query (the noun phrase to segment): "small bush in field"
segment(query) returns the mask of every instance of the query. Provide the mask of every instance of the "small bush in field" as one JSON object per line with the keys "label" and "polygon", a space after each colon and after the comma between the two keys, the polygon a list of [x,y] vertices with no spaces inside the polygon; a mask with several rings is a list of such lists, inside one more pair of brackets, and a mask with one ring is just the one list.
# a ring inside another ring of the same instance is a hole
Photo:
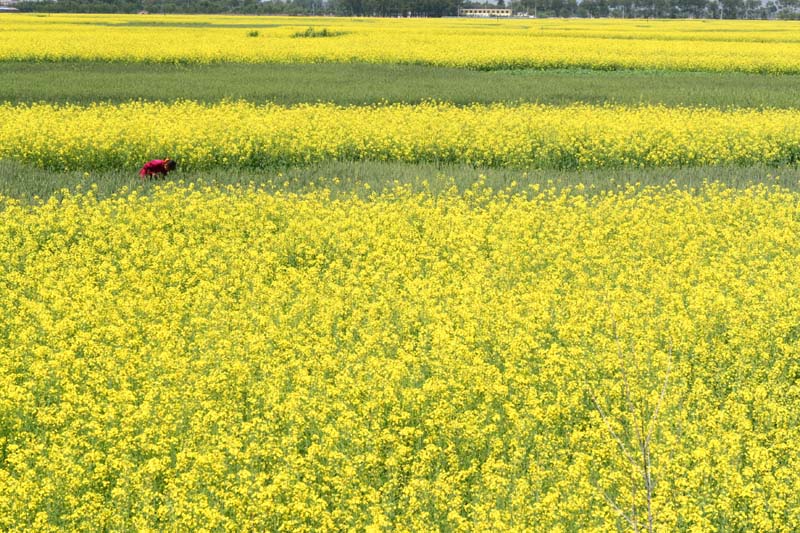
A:
{"label": "small bush in field", "polygon": [[297,32],[292,35],[292,37],[297,38],[312,38],[329,37],[333,37],[345,34],[347,32],[339,32],[330,30],[327,28],[317,29],[313,27],[308,27],[305,31],[301,32]]}

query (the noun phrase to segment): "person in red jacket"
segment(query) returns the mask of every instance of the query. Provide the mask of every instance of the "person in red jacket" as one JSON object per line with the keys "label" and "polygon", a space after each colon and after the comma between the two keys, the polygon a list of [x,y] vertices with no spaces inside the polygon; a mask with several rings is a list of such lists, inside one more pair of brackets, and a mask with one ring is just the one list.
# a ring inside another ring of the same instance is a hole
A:
{"label": "person in red jacket", "polygon": [[166,174],[176,168],[176,162],[168,158],[162,159],[158,159],[152,160],[146,163],[139,172],[142,179],[148,178],[159,174],[162,178],[166,176]]}

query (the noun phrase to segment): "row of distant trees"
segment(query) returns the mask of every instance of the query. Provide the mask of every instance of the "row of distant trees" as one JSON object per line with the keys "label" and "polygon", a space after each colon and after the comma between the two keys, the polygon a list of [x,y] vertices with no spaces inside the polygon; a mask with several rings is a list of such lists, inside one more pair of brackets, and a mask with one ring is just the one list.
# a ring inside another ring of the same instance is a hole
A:
{"label": "row of distant trees", "polygon": [[552,17],[557,16],[641,18],[714,18],[737,19],[773,19],[777,18],[792,19],[800,18],[800,0],[769,0],[765,2],[757,0],[584,0],[579,3],[574,0],[516,0],[510,3],[515,10],[539,17]]}
{"label": "row of distant trees", "polygon": [[142,11],[153,13],[175,14],[179,13],[248,14],[330,15],[359,16],[426,16],[431,17],[454,16],[463,5],[462,0],[273,0],[269,1],[251,0],[29,0],[14,5],[22,11],[50,12],[101,13],[136,13]]}
{"label": "row of distant trees", "polygon": [[[96,13],[134,13],[142,11],[153,13],[277,14],[304,15],[390,16],[423,16],[436,17],[456,15],[460,7],[485,7],[485,3],[466,0],[275,0],[263,2],[259,0],[42,0],[21,2],[15,5],[22,11]],[[700,18],[753,19],[800,18],[800,0],[727,0],[581,0],[497,0],[498,5],[511,8],[517,13],[538,17],[609,17],[632,18]]]}

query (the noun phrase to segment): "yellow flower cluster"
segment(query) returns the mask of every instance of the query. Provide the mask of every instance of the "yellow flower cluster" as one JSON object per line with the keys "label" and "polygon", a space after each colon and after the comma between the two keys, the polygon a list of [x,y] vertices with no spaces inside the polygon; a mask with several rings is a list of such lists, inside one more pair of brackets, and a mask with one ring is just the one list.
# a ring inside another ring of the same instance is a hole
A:
{"label": "yellow flower cluster", "polygon": [[[762,187],[736,191],[712,185],[690,192],[671,187],[588,196],[572,191],[488,192],[480,183],[465,193],[414,193],[400,186],[366,200],[353,196],[273,194],[254,187],[220,189],[174,185],[99,201],[91,193],[56,197],[32,206],[3,199],[0,214],[0,530],[328,531],[332,530],[465,531],[615,531],[651,517],[658,531],[797,531],[800,527],[800,258],[798,194]],[[642,483],[641,437],[647,436],[649,487]]]}
{"label": "yellow flower cluster", "polygon": [[[658,69],[800,73],[800,26],[797,22],[757,21],[707,21],[561,20],[557,19],[492,21],[460,19],[420,19],[416,20],[193,16],[88,16],[83,15],[19,16],[0,19],[0,60],[57,60],[72,59],[174,62],[338,62],[417,63],[478,69],[582,67],[596,69]],[[323,38],[293,38],[309,27],[330,29],[335,36]],[[247,35],[252,28],[260,32],[256,39]]]}
{"label": "yellow flower cluster", "polygon": [[576,105],[558,107],[530,104],[516,106],[478,105],[463,107],[440,103],[353,107],[318,104],[287,107],[242,102],[207,105],[186,101],[172,104],[136,102],[120,105],[98,104],[85,107],[70,105],[0,105],[0,156],[56,169],[131,168],[152,157],[166,155],[179,160],[184,169],[218,166],[264,167],[279,164],[301,164],[327,160],[435,161],[511,167],[535,166],[552,168],[641,167],[768,163],[794,163],[800,156],[800,110],[772,110],[606,106]]}

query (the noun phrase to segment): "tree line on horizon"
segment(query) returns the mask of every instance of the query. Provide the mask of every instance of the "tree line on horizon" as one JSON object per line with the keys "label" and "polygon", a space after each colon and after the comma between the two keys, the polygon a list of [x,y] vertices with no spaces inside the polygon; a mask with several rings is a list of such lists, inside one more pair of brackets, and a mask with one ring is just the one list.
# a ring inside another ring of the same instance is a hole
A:
{"label": "tree line on horizon", "polygon": [[511,8],[515,14],[538,18],[559,17],[673,18],[760,19],[800,19],[800,0],[549,0],[497,0],[494,4],[472,0],[272,0],[268,1],[252,0],[28,0],[15,5],[20,11],[33,12],[106,13],[136,13],[141,12],[171,14],[199,14],[308,15],[433,17],[456,16],[460,8],[497,7]]}

